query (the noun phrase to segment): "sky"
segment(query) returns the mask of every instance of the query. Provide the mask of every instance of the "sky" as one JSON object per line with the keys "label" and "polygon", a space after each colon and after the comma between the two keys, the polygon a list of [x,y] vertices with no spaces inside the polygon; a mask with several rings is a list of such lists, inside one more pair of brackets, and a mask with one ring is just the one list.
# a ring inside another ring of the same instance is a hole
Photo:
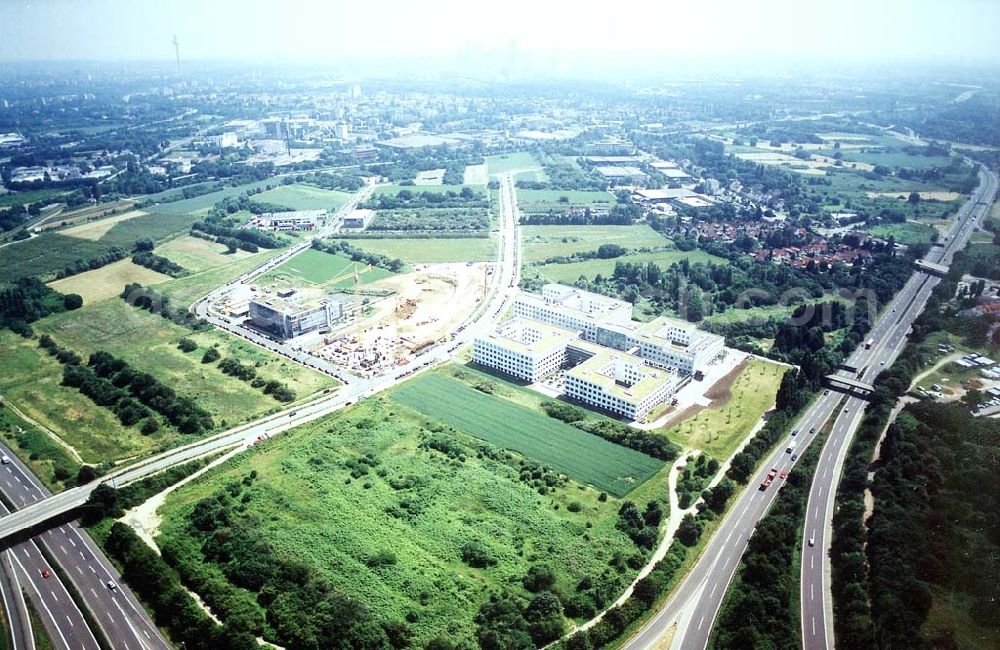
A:
{"label": "sky", "polygon": [[470,0],[132,0],[0,0],[0,60],[172,61],[174,34],[179,40],[182,59],[324,64],[343,60],[476,60],[497,54],[543,62],[552,67],[571,67],[601,61],[624,65],[661,65],[696,60],[741,61],[751,58],[808,61],[887,63],[923,61],[965,64],[1000,63],[1000,41],[993,30],[1000,20],[1000,0],[505,0],[499,3]]}

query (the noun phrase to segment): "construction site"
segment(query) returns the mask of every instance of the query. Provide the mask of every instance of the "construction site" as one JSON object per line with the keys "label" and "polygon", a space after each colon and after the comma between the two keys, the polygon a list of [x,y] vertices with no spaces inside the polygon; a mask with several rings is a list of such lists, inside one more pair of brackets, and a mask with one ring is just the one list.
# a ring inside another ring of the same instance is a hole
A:
{"label": "construction site", "polygon": [[490,263],[448,263],[415,265],[410,271],[364,283],[373,267],[354,262],[349,268],[320,284],[297,281],[286,274],[265,275],[250,283],[236,287],[218,306],[231,322],[284,343],[294,349],[304,351],[364,377],[387,374],[411,361],[436,344],[449,342],[485,298],[493,269]]}

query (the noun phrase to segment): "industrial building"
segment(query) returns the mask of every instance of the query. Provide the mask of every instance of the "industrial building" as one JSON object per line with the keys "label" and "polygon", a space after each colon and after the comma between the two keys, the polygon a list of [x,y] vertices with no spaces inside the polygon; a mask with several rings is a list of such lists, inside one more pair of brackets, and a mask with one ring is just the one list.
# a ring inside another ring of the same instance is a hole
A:
{"label": "industrial building", "polygon": [[322,328],[328,328],[343,318],[344,310],[341,302],[331,299],[325,299],[317,304],[304,305],[281,299],[267,297],[252,299],[249,304],[249,315],[255,327],[272,333],[284,339],[292,338]]}
{"label": "industrial building", "polygon": [[646,183],[649,179],[648,175],[639,168],[630,166],[599,166],[594,169],[612,185],[641,185]]}
{"label": "industrial building", "polygon": [[244,227],[254,227],[261,230],[280,232],[305,231],[311,231],[317,228],[327,216],[327,210],[304,210],[273,213],[265,213],[255,216],[246,223]]}

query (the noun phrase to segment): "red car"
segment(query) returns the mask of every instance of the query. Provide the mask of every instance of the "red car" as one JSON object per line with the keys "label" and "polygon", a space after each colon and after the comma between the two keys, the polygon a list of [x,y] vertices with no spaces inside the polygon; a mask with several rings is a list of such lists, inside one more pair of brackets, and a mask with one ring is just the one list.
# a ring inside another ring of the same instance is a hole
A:
{"label": "red car", "polygon": [[782,480],[786,479],[788,475],[788,471],[786,470],[784,471],[782,471],[779,476]]}
{"label": "red car", "polygon": [[41,576],[46,579],[50,578],[51,574],[49,570],[46,569],[41,571]]}

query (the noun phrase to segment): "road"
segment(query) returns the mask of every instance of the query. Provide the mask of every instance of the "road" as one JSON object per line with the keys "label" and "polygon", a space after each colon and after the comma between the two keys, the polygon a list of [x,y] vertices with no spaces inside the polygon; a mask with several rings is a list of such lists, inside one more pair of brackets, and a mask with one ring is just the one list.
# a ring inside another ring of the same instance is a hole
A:
{"label": "road", "polygon": [[[120,574],[77,522],[70,522],[43,532],[31,540],[15,545],[11,550],[17,561],[24,563],[26,575],[20,576],[22,584],[28,582],[34,589],[28,593],[42,617],[51,639],[58,645],[63,638],[69,640],[68,649],[91,647],[86,641],[92,636],[86,621],[68,594],[55,593],[57,585],[65,591],[61,578],[40,553],[42,548],[59,566],[62,574],[85,602],[93,620],[114,648],[138,650],[167,650],[172,647],[162,636],[128,588],[121,583]],[[52,496],[28,468],[1,443],[0,451],[12,460],[0,468],[0,489],[6,501],[19,508],[43,501]],[[49,571],[49,577],[42,577],[42,571]],[[108,581],[115,583],[114,589],[109,588]]]}
{"label": "road", "polygon": [[[866,405],[864,400],[851,397],[845,408],[851,411],[838,417],[822,452],[809,494],[801,551],[800,584],[800,606],[803,646],[805,650],[825,650],[834,648],[833,605],[829,551],[832,540],[832,522],[835,505],[835,495],[843,463]],[[927,274],[918,273],[911,277],[892,305],[886,329],[873,336],[876,342],[872,355],[867,359],[853,359],[865,381],[871,382],[881,370],[891,365],[905,345],[906,337],[912,323],[923,310],[932,291],[941,279]],[[960,251],[989,208],[997,193],[997,175],[981,169],[980,184],[969,201],[963,206],[940,246],[933,247],[925,259],[948,266],[955,252]]]}
{"label": "road", "polygon": [[[799,454],[816,436],[836,410],[844,396],[834,391],[825,391],[792,427],[793,433],[769,455],[747,487],[736,500],[698,561],[661,609],[625,646],[630,650],[642,650],[655,647],[674,623],[679,624],[671,648],[700,649],[706,647],[710,633],[725,593],[757,523],[768,511],[780,488],[781,479],[777,477],[769,488],[760,491],[759,486],[772,468],[779,473],[790,470]],[[937,279],[923,273],[915,273],[876,322],[868,337],[880,342],[869,350],[860,345],[847,362],[863,371],[859,379],[870,382],[884,362],[888,364],[892,352],[891,341],[900,341],[923,306],[918,297],[929,293],[928,283]],[[971,201],[961,209],[943,248],[933,247],[927,261],[946,263],[954,250],[965,244],[954,239],[971,235],[970,215],[981,213],[979,202],[991,186],[995,192],[996,176],[982,174],[983,182]],[[831,431],[830,440],[842,441],[861,421],[863,400],[849,397]],[[817,468],[817,475],[832,475],[840,447],[835,445],[823,450]],[[795,446],[792,452],[785,451],[794,438]],[[829,487],[823,491],[829,497]],[[821,542],[814,540],[817,549]]]}
{"label": "road", "polygon": [[128,467],[119,469],[89,484],[72,488],[32,503],[0,519],[0,542],[25,530],[36,528],[84,504],[93,490],[102,483],[126,484],[195,458],[241,445],[251,445],[257,437],[265,434],[270,436],[326,416],[360,399],[395,386],[408,376],[450,359],[457,349],[493,327],[504,313],[510,301],[517,293],[521,252],[517,216],[518,212],[513,177],[507,174],[502,180],[500,191],[500,242],[496,267],[486,299],[450,342],[435,346],[406,365],[398,368],[395,375],[353,380],[334,393],[304,404],[294,406],[246,425],[234,428],[209,438],[150,457]]}

